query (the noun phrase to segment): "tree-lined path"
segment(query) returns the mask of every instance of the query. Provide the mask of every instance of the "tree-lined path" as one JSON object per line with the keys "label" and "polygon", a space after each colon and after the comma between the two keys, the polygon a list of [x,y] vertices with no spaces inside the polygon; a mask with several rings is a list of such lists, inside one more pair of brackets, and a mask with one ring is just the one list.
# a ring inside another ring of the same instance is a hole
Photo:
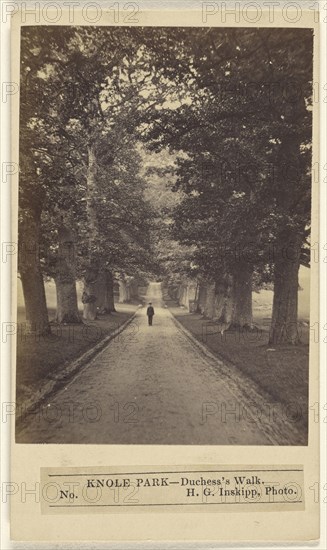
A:
{"label": "tree-lined path", "polygon": [[[40,417],[29,415],[20,437],[26,442],[109,443],[252,443],[298,444],[303,440],[278,416],[264,423],[250,414],[237,419],[237,408],[263,405],[266,418],[273,398],[280,406],[299,405],[303,431],[307,430],[308,392],[308,338],[310,319],[299,316],[299,270],[310,267],[311,225],[313,74],[312,68],[313,34],[312,29],[128,27],[89,27],[27,26],[22,29],[21,44],[18,269],[24,300],[16,373],[18,405],[44,397],[49,386],[65,379],[67,365],[93,346],[121,324],[142,304],[133,322],[42,409]],[[221,324],[229,335],[240,334],[242,338],[211,349],[228,367],[192,340],[178,324],[178,320],[198,338],[204,322]],[[272,292],[270,309],[255,315],[255,293]],[[143,303],[151,297],[156,310],[153,327],[148,327]],[[57,289],[54,311],[47,301],[46,286],[51,279]],[[170,311],[161,305],[160,284],[152,281],[161,281]],[[178,306],[184,306],[190,317],[180,319]],[[101,334],[88,341],[84,335],[94,329]],[[252,337],[260,332],[262,339],[253,345]],[[70,328],[80,338],[70,339]],[[119,309],[131,305],[129,313]]]}
{"label": "tree-lined path", "polygon": [[[169,310],[161,306],[161,283],[150,283],[147,297],[153,302],[155,309],[154,325],[148,326],[144,308],[139,309],[132,324],[122,333],[118,340],[114,340],[60,392],[41,407],[38,414],[28,416],[28,425],[18,433],[18,441],[51,443],[162,444],[275,444],[273,431],[278,427],[270,427],[268,436],[267,424],[261,423],[244,410],[242,414],[232,414],[232,410],[241,411],[242,405],[247,408],[246,398],[242,393],[242,379],[237,390],[226,379],[223,366],[219,368],[177,327]],[[285,433],[274,436],[288,440],[290,436],[285,425]]]}

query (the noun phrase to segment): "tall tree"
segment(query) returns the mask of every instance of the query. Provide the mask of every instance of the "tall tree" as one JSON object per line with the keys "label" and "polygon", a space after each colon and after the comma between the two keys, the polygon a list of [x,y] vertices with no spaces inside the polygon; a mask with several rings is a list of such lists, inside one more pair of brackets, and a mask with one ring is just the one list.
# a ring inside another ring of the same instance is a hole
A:
{"label": "tall tree", "polygon": [[[49,190],[57,184],[53,171],[57,173],[58,150],[54,158],[53,153],[56,149],[55,136],[58,131],[58,121],[53,107],[58,100],[58,86],[52,86],[53,64],[61,61],[54,53],[56,49],[50,31],[43,27],[27,27],[22,29],[21,46],[20,144],[19,213],[19,240],[20,244],[19,267],[23,288],[27,319],[34,326],[38,326],[41,333],[46,334],[50,331],[45,295],[43,275],[44,260],[48,255],[44,248],[44,220],[43,215],[48,199]],[[24,251],[32,246],[35,250],[33,261]],[[72,33],[67,28],[63,34],[66,40]]]}
{"label": "tall tree", "polygon": [[[88,259],[88,267],[85,266],[85,318],[94,318],[99,301],[94,293],[97,286],[104,292],[105,310],[113,308],[112,299],[113,275],[107,264],[103,267],[99,253],[100,232],[96,203],[98,195],[98,166],[102,161],[96,157],[104,140],[110,148],[118,137],[120,146],[127,147],[131,137],[127,135],[119,136],[119,125],[126,110],[132,115],[136,104],[148,103],[148,99],[138,96],[148,76],[144,70],[148,65],[148,60],[136,55],[135,39],[129,29],[76,28],[72,29],[46,28],[24,29],[22,59],[26,76],[23,88],[25,99],[22,103],[22,113],[27,115],[22,128],[32,126],[36,127],[35,138],[39,129],[43,130],[40,142],[51,160],[49,164],[53,170],[56,158],[66,171],[67,183],[71,171],[67,164],[80,162],[85,183],[83,198],[79,192],[84,189],[81,181],[76,180],[74,186],[77,197],[72,196],[72,188],[67,188],[70,207],[81,216],[83,228],[87,226],[82,247]],[[54,192],[49,188],[45,177],[41,178],[45,194],[55,200],[45,205],[45,221],[50,214],[58,228],[51,233],[62,236],[62,208],[59,204],[62,200],[62,182],[65,178],[55,166],[51,183],[54,187]],[[59,303],[65,291],[61,286],[65,278],[56,275]],[[29,193],[29,185],[20,185],[21,193],[26,203]],[[85,217],[80,211],[81,202],[85,199]],[[44,208],[39,195],[38,206],[41,214]],[[66,303],[75,304],[75,298],[72,294]],[[72,277],[75,266],[70,265],[69,270]],[[64,262],[58,261],[57,266],[64,267]],[[70,284],[71,293],[74,294],[74,285]],[[37,84],[41,84],[40,89],[43,93],[36,89]],[[67,312],[63,315],[66,319],[71,315]],[[129,120],[133,124],[133,116],[128,116]],[[62,246],[58,256],[62,259]],[[109,164],[115,161],[112,154]],[[57,189],[59,198],[54,197]],[[27,140],[21,141],[26,147]],[[55,183],[54,174],[59,179]],[[88,241],[85,247],[85,235]]]}
{"label": "tall tree", "polygon": [[[214,223],[218,229],[218,243],[226,244],[218,217],[229,218],[228,228],[238,228],[237,242],[242,249],[247,238],[242,229],[248,221],[248,234],[268,236],[275,246],[274,269],[275,276],[274,307],[271,336],[271,342],[296,342],[298,268],[306,243],[308,221],[310,217],[310,167],[312,63],[312,32],[306,29],[290,31],[286,29],[271,30],[263,29],[188,29],[179,31],[175,48],[172,44],[162,61],[157,55],[156,61],[164,70],[167,77],[175,74],[184,87],[189,83],[183,102],[173,110],[168,108],[157,112],[151,122],[148,134],[153,148],[168,146],[173,150],[182,149],[190,155],[192,163],[200,165],[200,155],[212,165],[234,164],[241,177],[232,188],[216,173],[215,184],[212,177],[205,175],[212,185],[221,187],[226,205],[220,202]],[[206,183],[199,178],[194,189],[194,181],[186,181],[190,174],[186,166],[181,176],[182,185],[192,193],[198,193],[195,203],[205,205],[212,214],[213,207],[206,198],[210,196]],[[243,174],[242,163],[247,150],[251,164],[257,166],[255,185],[249,185],[247,174]],[[241,263],[227,267],[234,278],[244,273],[244,261],[240,255]],[[291,160],[297,175],[289,186],[285,164]],[[259,245],[255,264],[262,265],[263,249]],[[248,308],[249,299],[236,305],[236,310]],[[207,213],[202,211],[199,217],[199,230],[203,230],[203,217]],[[292,259],[286,259],[284,249],[293,249]],[[273,178],[262,177],[269,165]],[[241,280],[234,290],[242,297],[238,291],[244,284]],[[214,253],[209,264],[214,265]],[[226,240],[232,240],[233,231]],[[232,208],[233,203],[242,207]]]}

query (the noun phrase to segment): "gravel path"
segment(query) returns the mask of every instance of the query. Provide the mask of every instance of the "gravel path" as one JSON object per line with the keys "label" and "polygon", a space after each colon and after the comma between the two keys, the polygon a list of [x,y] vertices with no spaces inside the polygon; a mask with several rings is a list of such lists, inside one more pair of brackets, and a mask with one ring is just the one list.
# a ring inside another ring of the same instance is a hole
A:
{"label": "gravel path", "polygon": [[242,394],[242,380],[235,391],[235,383],[231,386],[221,370],[185,334],[176,324],[170,312],[161,305],[161,287],[159,283],[152,283],[149,288],[148,298],[152,300],[155,310],[153,326],[147,326],[146,308],[139,309],[133,322],[60,391],[48,403],[37,408],[34,414],[27,417],[16,437],[20,443],[143,444],[210,444],[267,445],[277,443],[265,423],[248,414],[244,414],[243,405],[246,405],[246,396]]}

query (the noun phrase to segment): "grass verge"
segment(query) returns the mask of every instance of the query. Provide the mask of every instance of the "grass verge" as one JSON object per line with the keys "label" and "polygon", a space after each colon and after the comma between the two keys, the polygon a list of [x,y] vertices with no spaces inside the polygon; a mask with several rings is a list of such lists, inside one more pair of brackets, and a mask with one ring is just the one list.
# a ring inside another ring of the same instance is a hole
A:
{"label": "grass verge", "polygon": [[296,346],[287,345],[269,346],[268,341],[269,331],[260,329],[254,332],[238,331],[225,331],[222,335],[218,330],[220,326],[205,318],[201,314],[191,313],[182,308],[174,306],[172,302],[167,302],[170,311],[187,330],[198,340],[207,346],[210,351],[225,362],[237,369],[248,378],[253,380],[259,388],[272,397],[275,401],[284,404],[287,417],[296,419],[297,425],[307,429],[308,421],[308,384],[309,360],[308,329],[304,329],[303,341],[307,342]]}
{"label": "grass verge", "polygon": [[102,315],[95,321],[89,321],[74,325],[61,325],[51,324],[52,334],[47,336],[24,335],[24,323],[25,319],[23,310],[18,311],[17,356],[16,373],[16,401],[18,405],[38,391],[43,384],[50,380],[65,366],[79,357],[117,329],[133,315],[137,308],[137,304],[118,304],[116,312],[110,315]]}

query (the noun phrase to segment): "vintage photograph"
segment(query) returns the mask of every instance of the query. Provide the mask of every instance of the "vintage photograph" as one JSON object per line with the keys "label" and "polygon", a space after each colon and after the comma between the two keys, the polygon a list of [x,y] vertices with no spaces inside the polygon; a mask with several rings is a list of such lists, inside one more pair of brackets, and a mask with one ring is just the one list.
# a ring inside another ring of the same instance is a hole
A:
{"label": "vintage photograph", "polygon": [[308,445],[308,419],[310,308],[310,259],[314,245],[311,241],[311,191],[317,181],[312,172],[313,28],[69,26],[31,25],[21,27],[20,68],[17,355],[16,360],[16,442],[34,444],[217,445]]}

